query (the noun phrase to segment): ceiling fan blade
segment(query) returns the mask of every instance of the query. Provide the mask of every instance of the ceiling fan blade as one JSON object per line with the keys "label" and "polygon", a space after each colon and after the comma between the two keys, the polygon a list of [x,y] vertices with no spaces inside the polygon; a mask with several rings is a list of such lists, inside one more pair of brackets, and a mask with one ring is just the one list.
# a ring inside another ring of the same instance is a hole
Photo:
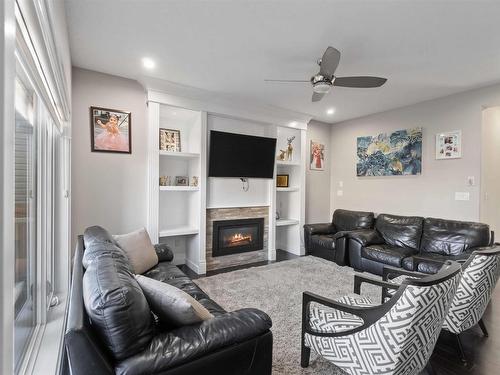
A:
{"label": "ceiling fan blade", "polygon": [[313,92],[312,98],[312,102],[317,102],[321,100],[324,96],[327,93],[319,93]]}
{"label": "ceiling fan blade", "polygon": [[387,80],[386,78],[367,76],[355,76],[353,77],[335,77],[333,84],[335,86],[347,87],[358,88],[373,88],[382,86]]}
{"label": "ceiling fan blade", "polygon": [[310,81],[308,80],[288,80],[270,79],[266,79],[263,81],[267,82],[282,83],[310,83]]}
{"label": "ceiling fan blade", "polygon": [[340,59],[341,54],[338,50],[330,46],[329,46],[324,53],[321,60],[320,69],[320,74],[324,76],[331,77],[335,74],[334,73],[338,66]]}

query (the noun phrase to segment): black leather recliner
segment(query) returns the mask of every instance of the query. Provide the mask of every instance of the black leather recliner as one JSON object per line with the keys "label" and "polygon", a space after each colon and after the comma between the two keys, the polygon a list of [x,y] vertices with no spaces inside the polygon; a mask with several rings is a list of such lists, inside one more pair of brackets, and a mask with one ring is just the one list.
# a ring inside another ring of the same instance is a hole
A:
{"label": "black leather recliner", "polygon": [[304,225],[304,238],[306,254],[316,256],[333,261],[340,265],[344,265],[349,264],[348,255],[348,236],[349,232],[361,229],[369,229],[373,228],[374,216],[373,212],[366,212],[338,209],[334,211],[331,223],[309,224]]}
{"label": "black leather recliner", "polygon": [[[272,362],[272,346],[271,319],[263,312],[256,309],[243,309],[227,313],[177,267],[165,259],[173,259],[168,249],[160,246],[156,248],[160,263],[143,275],[178,287],[196,299],[215,316],[201,323],[175,328],[171,328],[156,324],[147,304],[136,303],[142,293],[122,255],[106,231],[102,230],[95,236],[90,256],[84,259],[85,246],[88,242],[79,236],[75,254],[65,337],[65,344],[67,373],[74,375],[127,374],[158,374],[173,375],[205,373],[226,375],[239,374],[271,374]],[[112,302],[110,308],[94,303],[104,296]],[[97,329],[99,323],[103,323],[111,334],[104,338],[102,330]],[[88,315],[85,305],[97,310]],[[128,284],[128,292],[122,293],[123,283]],[[93,274],[84,282],[85,275],[89,270]],[[123,300],[123,303],[113,303],[113,299]]]}
{"label": "black leather recliner", "polygon": [[377,217],[374,229],[353,232],[349,234],[349,249],[350,265],[357,271],[367,271],[374,274],[382,275],[384,266],[398,267],[410,271],[416,271],[432,274],[437,272],[445,260],[460,260],[467,259],[474,250],[480,247],[490,246],[493,236],[487,224],[430,218],[398,216],[382,214]]}

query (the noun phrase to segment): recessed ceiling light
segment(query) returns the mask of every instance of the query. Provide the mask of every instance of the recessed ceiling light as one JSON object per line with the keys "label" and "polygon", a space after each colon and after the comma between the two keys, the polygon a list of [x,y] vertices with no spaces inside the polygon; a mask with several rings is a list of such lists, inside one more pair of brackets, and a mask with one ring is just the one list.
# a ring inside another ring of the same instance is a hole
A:
{"label": "recessed ceiling light", "polygon": [[151,58],[145,57],[141,59],[144,67],[148,69],[153,69],[155,67],[155,63]]}
{"label": "recessed ceiling light", "polygon": [[292,127],[296,127],[297,126],[297,122],[295,121],[293,121],[288,124]]}
{"label": "recessed ceiling light", "polygon": [[334,108],[330,108],[325,112],[329,115],[333,115],[335,113],[335,109]]}

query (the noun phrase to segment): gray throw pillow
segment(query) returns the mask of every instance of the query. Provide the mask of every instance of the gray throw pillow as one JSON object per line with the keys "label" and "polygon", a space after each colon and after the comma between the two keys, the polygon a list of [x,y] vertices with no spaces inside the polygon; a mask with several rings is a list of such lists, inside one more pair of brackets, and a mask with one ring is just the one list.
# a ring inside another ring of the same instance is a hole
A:
{"label": "gray throw pillow", "polygon": [[112,236],[118,245],[126,254],[136,274],[142,274],[158,264],[158,257],[155,250],[148,233],[144,228],[138,230],[127,234]]}
{"label": "gray throw pillow", "polygon": [[198,323],[213,318],[213,315],[202,305],[187,293],[173,286],[163,282],[140,275],[135,275],[136,279],[141,287],[151,309],[158,317],[160,322],[169,324],[175,326],[183,326]]}

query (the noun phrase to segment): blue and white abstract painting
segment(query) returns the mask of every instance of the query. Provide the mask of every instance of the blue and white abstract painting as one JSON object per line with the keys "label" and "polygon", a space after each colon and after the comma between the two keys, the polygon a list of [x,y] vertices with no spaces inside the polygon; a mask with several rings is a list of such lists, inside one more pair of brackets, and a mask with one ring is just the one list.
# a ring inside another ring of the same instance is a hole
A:
{"label": "blue and white abstract painting", "polygon": [[384,176],[407,175],[417,175],[421,174],[422,166],[422,128],[413,128],[415,129],[400,130],[389,134],[385,133],[374,136],[357,137],[357,176]]}

